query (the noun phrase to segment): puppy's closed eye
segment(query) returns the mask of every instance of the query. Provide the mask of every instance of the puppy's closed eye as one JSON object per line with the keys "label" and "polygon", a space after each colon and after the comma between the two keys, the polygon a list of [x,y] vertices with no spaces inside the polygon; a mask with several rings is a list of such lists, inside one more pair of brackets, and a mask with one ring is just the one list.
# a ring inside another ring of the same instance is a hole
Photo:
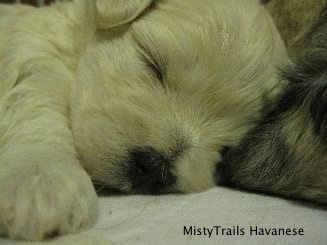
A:
{"label": "puppy's closed eye", "polygon": [[149,48],[145,46],[140,43],[138,43],[139,51],[141,55],[142,56],[146,66],[155,78],[163,85],[164,85],[166,78],[166,65],[162,57],[159,57],[159,55],[155,55]]}

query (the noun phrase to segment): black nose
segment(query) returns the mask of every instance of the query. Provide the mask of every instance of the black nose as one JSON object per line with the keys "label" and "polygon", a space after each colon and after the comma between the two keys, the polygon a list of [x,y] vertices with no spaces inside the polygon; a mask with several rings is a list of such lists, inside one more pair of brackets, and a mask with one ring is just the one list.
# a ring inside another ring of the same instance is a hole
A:
{"label": "black nose", "polygon": [[166,189],[174,184],[176,179],[171,170],[171,164],[168,159],[161,154],[150,147],[139,149],[133,151],[130,155],[130,165],[131,163],[129,174],[132,185],[134,190],[139,193],[146,194],[157,194],[161,193]]}

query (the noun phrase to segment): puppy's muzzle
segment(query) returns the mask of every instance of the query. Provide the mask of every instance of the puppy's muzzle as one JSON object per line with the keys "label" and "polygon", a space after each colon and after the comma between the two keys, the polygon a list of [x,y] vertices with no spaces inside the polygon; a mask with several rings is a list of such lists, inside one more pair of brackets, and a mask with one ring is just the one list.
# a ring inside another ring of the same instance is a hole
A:
{"label": "puppy's muzzle", "polygon": [[145,147],[147,148],[137,149],[131,152],[130,157],[130,163],[129,176],[132,184],[132,188],[135,192],[145,194],[158,194],[162,193],[170,187],[176,182],[176,177],[172,174],[169,160],[162,154],[156,151],[150,147]]}

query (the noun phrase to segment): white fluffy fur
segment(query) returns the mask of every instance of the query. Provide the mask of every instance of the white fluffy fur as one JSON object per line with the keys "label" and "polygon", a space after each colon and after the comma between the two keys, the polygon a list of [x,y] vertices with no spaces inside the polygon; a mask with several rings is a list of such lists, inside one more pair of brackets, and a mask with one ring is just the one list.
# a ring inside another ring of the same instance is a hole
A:
{"label": "white fluffy fur", "polygon": [[[38,240],[54,233],[62,234],[75,232],[93,223],[97,214],[97,204],[96,195],[89,176],[97,183],[131,193],[131,184],[126,173],[128,152],[135,147],[149,146],[166,155],[172,155],[180,151],[173,164],[173,170],[178,182],[169,190],[188,192],[199,191],[214,185],[213,174],[215,165],[220,159],[219,150],[238,141],[257,119],[263,103],[277,92],[281,86],[276,82],[276,65],[285,61],[285,49],[268,15],[255,0],[161,0],[150,8],[151,0],[125,0],[118,3],[114,0],[76,0],[38,9],[25,6],[0,6],[0,225],[0,232],[14,238]],[[143,56],[156,59],[159,64],[165,67],[163,86],[144,64]],[[144,53],[140,45],[151,53]]]}

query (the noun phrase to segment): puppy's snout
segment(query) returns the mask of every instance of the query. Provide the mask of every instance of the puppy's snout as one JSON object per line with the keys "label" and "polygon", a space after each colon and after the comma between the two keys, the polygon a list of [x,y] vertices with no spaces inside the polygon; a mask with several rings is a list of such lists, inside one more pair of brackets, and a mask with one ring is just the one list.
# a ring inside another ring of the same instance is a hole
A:
{"label": "puppy's snout", "polygon": [[139,192],[146,194],[158,194],[164,191],[164,189],[174,184],[176,179],[174,175],[172,174],[170,164],[168,159],[161,154],[150,147],[145,148],[136,150],[131,153],[130,164],[131,164],[129,173],[133,189]]}

